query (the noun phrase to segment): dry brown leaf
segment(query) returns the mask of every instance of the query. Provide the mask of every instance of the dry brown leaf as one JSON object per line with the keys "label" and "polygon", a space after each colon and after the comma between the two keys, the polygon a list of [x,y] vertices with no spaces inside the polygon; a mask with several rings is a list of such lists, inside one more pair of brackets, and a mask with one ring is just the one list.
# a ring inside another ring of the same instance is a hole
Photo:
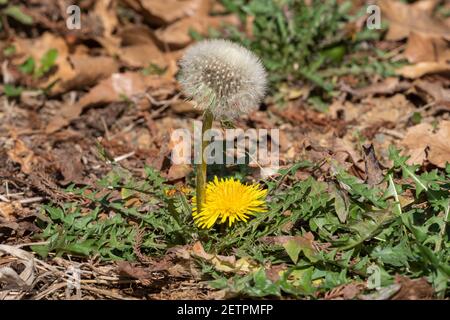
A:
{"label": "dry brown leaf", "polygon": [[407,47],[404,53],[409,62],[413,63],[424,62],[428,62],[432,61],[437,62],[443,61],[444,62],[450,59],[450,44],[443,37],[430,35],[416,32],[411,32],[408,39]]}
{"label": "dry brown leaf", "polygon": [[433,15],[434,10],[439,2],[438,0],[425,0],[410,4],[406,4],[399,1],[385,0],[380,0],[379,3],[384,14],[390,22],[389,32],[386,37],[389,40],[400,40],[408,37],[407,47],[404,53],[405,57],[412,63],[417,63],[416,65],[406,66],[398,70],[396,74],[409,78],[418,78],[426,74],[446,72],[450,72],[450,64],[447,62],[450,57],[450,49],[448,41],[450,40],[450,29],[445,23]]}
{"label": "dry brown leaf", "polygon": [[82,154],[74,148],[67,147],[64,149],[58,149],[54,150],[56,161],[55,161],[59,170],[65,179],[59,182],[63,185],[66,185],[72,182],[77,183],[82,183],[83,179],[83,172],[84,168],[81,159]]}
{"label": "dry brown leaf", "polygon": [[16,139],[14,142],[14,146],[9,150],[7,151],[8,157],[14,162],[18,163],[21,167],[21,171],[26,174],[32,173],[33,169],[33,165],[36,159],[33,151],[28,148],[22,140]]}
{"label": "dry brown leaf", "polygon": [[380,184],[383,181],[384,177],[380,164],[376,156],[375,151],[373,144],[363,144],[362,148],[364,152],[364,156],[366,176],[367,176],[366,181],[368,185],[372,186]]}
{"label": "dry brown leaf", "polygon": [[414,82],[414,86],[418,94],[428,103],[432,102],[437,104],[437,105],[441,104],[450,106],[450,89],[445,89],[442,83],[435,81],[434,82],[422,80],[418,80]]}
{"label": "dry brown leaf", "polygon": [[280,245],[284,245],[288,242],[292,240],[296,241],[297,242],[303,246],[308,247],[313,250],[315,250],[314,247],[314,236],[311,232],[307,232],[304,236],[269,236],[263,237],[259,240],[266,244],[274,245],[275,244]]}
{"label": "dry brown leaf", "polygon": [[169,87],[173,88],[174,80],[156,76],[146,76],[138,72],[127,72],[125,73],[114,73],[108,78],[101,81],[98,85],[93,88],[74,105],[65,105],[57,116],[51,119],[46,128],[46,133],[52,133],[69,124],[71,120],[76,119],[87,106],[105,104],[122,101],[125,97],[132,98],[137,95],[144,95],[147,90],[150,89]]}
{"label": "dry brown leaf", "polygon": [[397,275],[395,279],[396,283],[401,285],[400,290],[390,299],[395,300],[419,300],[430,299],[434,296],[434,291],[433,287],[429,284],[425,278],[421,278],[413,280],[403,276]]}
{"label": "dry brown leaf", "polygon": [[173,84],[173,80],[169,80],[156,76],[146,76],[137,72],[127,72],[125,73],[114,73],[109,78],[102,81],[87,94],[81,98],[78,104],[79,107],[83,108],[89,105],[110,103],[120,101],[124,99],[124,97],[131,98],[134,96],[144,94],[149,89],[162,87]]}
{"label": "dry brown leaf", "polygon": [[118,23],[117,6],[117,0],[103,0],[101,1],[96,1],[93,13],[97,18],[101,20],[103,34],[102,32],[103,37],[108,37],[112,35],[117,27]]}
{"label": "dry brown leaf", "polygon": [[19,65],[24,62],[27,58],[31,57],[37,62],[41,61],[41,59],[50,49],[56,49],[58,53],[55,63],[56,70],[47,77],[41,79],[37,85],[40,88],[47,88],[50,84],[57,83],[51,88],[51,92],[58,92],[59,86],[58,82],[73,78],[76,75],[68,60],[69,50],[67,45],[64,39],[46,31],[40,38],[28,39],[17,38],[14,44],[16,48],[17,56],[20,57],[12,62],[16,65]]}
{"label": "dry brown leaf", "polygon": [[159,41],[174,48],[181,48],[186,46],[192,42],[190,34],[190,29],[204,35],[208,32],[208,28],[219,28],[225,25],[235,25],[239,24],[238,18],[232,14],[228,16],[213,17],[205,16],[200,18],[198,17],[189,17],[183,18],[173,23],[165,28],[158,29],[155,34]]}
{"label": "dry brown leaf", "polygon": [[32,57],[37,63],[50,49],[56,49],[58,53],[55,63],[55,70],[52,70],[48,76],[38,80],[37,85],[40,88],[46,88],[53,84],[48,91],[52,94],[57,94],[95,84],[101,79],[107,77],[118,70],[118,66],[114,59],[109,57],[92,57],[86,54],[78,54],[70,55],[68,47],[64,39],[47,32],[40,37],[35,39],[24,39],[18,38],[15,43],[17,50],[17,54],[18,58],[12,61],[15,65],[19,65],[25,61],[28,57]]}
{"label": "dry brown leaf", "polygon": [[353,299],[359,295],[366,287],[367,286],[363,283],[359,282],[350,282],[352,283],[344,284],[342,285],[334,288],[325,294],[324,300],[349,300]]}
{"label": "dry brown leaf", "polygon": [[191,254],[196,257],[204,259],[211,263],[215,268],[216,270],[224,272],[241,273],[247,273],[253,271],[257,269],[256,263],[249,258],[241,258],[237,260],[235,256],[226,256],[211,254],[206,253],[201,243],[197,241],[192,248]]}
{"label": "dry brown leaf", "polygon": [[11,217],[13,216],[15,209],[13,203],[4,202],[0,202],[0,213],[7,221],[11,221],[12,219]]}
{"label": "dry brown leaf", "polygon": [[155,64],[162,68],[166,68],[168,64],[167,58],[154,42],[155,38],[151,30],[143,26],[132,26],[122,30],[120,34],[122,47],[116,53],[120,60],[130,67],[142,68],[147,67],[151,64]]}
{"label": "dry brown leaf", "polygon": [[125,275],[132,278],[140,280],[144,285],[148,285],[150,283],[150,279],[152,279],[152,275],[150,271],[146,268],[134,265],[129,262],[125,261],[118,261],[117,263],[118,267],[118,271],[120,274]]}
{"label": "dry brown leaf", "polygon": [[95,57],[87,55],[73,55],[68,58],[73,69],[72,76],[60,82],[58,92],[66,92],[70,90],[85,88],[94,85],[99,81],[110,76],[112,74],[118,71],[118,63],[112,58],[103,56]]}
{"label": "dry brown leaf", "polygon": [[207,27],[206,19],[199,19],[195,17],[186,17],[175,22],[171,24],[166,28],[158,29],[155,34],[159,41],[168,45],[175,48],[179,48],[187,46],[192,40],[189,33],[191,29],[199,33],[203,34]]}
{"label": "dry brown leaf", "polygon": [[437,0],[427,0],[419,1],[413,4],[408,4],[393,0],[379,0],[378,2],[385,17],[390,23],[388,33],[386,37],[389,40],[400,40],[408,37],[411,31],[422,32],[422,33],[445,38],[446,39],[450,39],[450,31],[447,25],[432,15],[435,8],[439,1]]}
{"label": "dry brown leaf", "polygon": [[177,20],[184,17],[198,15],[196,14],[206,15],[209,10],[209,1],[201,0],[163,0],[165,1],[157,0],[139,0],[141,7],[151,23],[159,25],[172,23]]}
{"label": "dry brown leaf", "polygon": [[[12,263],[8,264],[0,269],[0,283],[2,290],[9,289],[30,289],[36,277],[35,273],[36,267],[34,258],[32,254],[21,249],[8,245],[0,244],[0,257],[5,255],[13,258],[13,263],[17,265],[14,269],[11,265]],[[21,272],[14,270],[16,269],[17,269]]]}
{"label": "dry brown leaf", "polygon": [[416,79],[421,77],[427,74],[442,73],[450,73],[450,64],[445,62],[421,62],[414,65],[406,66],[396,70],[396,73],[407,78]]}
{"label": "dry brown leaf", "polygon": [[181,179],[185,177],[191,172],[192,172],[192,168],[190,165],[186,164],[173,164],[170,168],[166,178],[170,181]]}
{"label": "dry brown leaf", "polygon": [[118,50],[118,55],[121,61],[125,63],[128,67],[143,68],[147,67],[151,64],[157,65],[161,68],[166,68],[167,66],[166,58],[156,45],[152,44],[139,44],[141,45],[136,45],[124,47]]}
{"label": "dry brown leaf", "polygon": [[366,87],[362,88],[354,89],[343,85],[342,90],[348,92],[357,97],[364,97],[369,95],[382,94],[392,94],[409,88],[410,84],[406,82],[401,82],[398,77],[390,77],[385,79],[380,82],[372,84]]}
{"label": "dry brown leaf", "polygon": [[120,38],[114,34],[116,30],[118,24],[117,9],[117,0],[104,0],[102,1],[96,1],[94,9],[89,14],[90,23],[97,27],[93,29],[95,34],[97,35],[93,38],[97,41],[103,46],[110,55],[116,54],[118,49],[120,45]]}
{"label": "dry brown leaf", "polygon": [[145,44],[154,44],[155,37],[152,30],[145,26],[141,26],[131,25],[132,26],[124,27],[118,34],[121,39],[121,46],[129,46]]}
{"label": "dry brown leaf", "polygon": [[408,161],[409,164],[417,164],[421,165],[426,158],[430,163],[445,169],[446,163],[450,163],[450,121],[443,121],[439,123],[439,129],[435,132],[433,132],[433,126],[427,123],[423,123],[409,128],[405,137],[401,143],[403,146],[407,148],[406,152],[411,157]]}

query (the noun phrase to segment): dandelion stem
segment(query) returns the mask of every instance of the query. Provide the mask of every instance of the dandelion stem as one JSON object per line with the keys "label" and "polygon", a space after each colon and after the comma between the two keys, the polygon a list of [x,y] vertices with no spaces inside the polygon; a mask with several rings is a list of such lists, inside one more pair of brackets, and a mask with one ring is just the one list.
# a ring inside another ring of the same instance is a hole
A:
{"label": "dandelion stem", "polygon": [[203,203],[205,199],[206,191],[207,167],[207,160],[204,155],[204,151],[209,144],[209,140],[204,140],[205,132],[211,129],[213,120],[213,115],[208,109],[203,113],[202,132],[202,143],[200,153],[201,151],[201,163],[197,164],[196,171],[196,176],[197,182],[196,180],[197,208],[198,212],[201,212]]}

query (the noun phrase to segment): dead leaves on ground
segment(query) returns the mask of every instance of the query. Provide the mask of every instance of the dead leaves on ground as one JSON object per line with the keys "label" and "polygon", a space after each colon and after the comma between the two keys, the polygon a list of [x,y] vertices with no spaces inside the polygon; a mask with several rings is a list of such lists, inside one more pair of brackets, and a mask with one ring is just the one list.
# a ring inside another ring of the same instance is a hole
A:
{"label": "dead leaves on ground", "polygon": [[7,151],[9,158],[14,162],[20,164],[22,173],[29,174],[33,171],[33,164],[37,162],[33,151],[29,149],[23,141],[17,138],[14,140],[12,148]]}
{"label": "dead leaves on ground", "polygon": [[[0,265],[3,265],[0,269],[0,282],[1,286],[0,295],[0,300],[8,299],[11,293],[14,294],[13,290],[27,290],[31,288],[34,282],[36,276],[35,273],[35,267],[36,269],[34,258],[32,254],[24,250],[7,245],[0,244]],[[9,256],[8,260],[5,259]]]}
{"label": "dead leaves on ground", "polygon": [[397,275],[395,278],[395,283],[389,286],[378,289],[374,293],[367,295],[363,294],[367,287],[366,283],[356,282],[351,282],[334,288],[325,294],[324,299],[329,300],[346,300],[351,299],[374,300],[428,300],[434,298],[434,292],[432,287],[425,278],[413,279],[403,276]]}
{"label": "dead leaves on ground", "polygon": [[145,95],[148,90],[166,90],[169,92],[174,92],[174,80],[163,78],[156,76],[147,76],[138,72],[126,72],[124,73],[113,73],[108,78],[101,81],[86,94],[79,99],[79,101],[72,105],[67,105],[63,107],[59,114],[49,121],[46,130],[47,133],[52,133],[58,130],[80,116],[82,112],[87,106],[102,105],[123,101],[133,98],[146,99]]}
{"label": "dead leaves on ground", "polygon": [[396,275],[395,282],[400,285],[400,289],[395,294],[392,298],[394,300],[420,300],[431,299],[434,295],[434,291],[432,287],[425,278],[414,279],[414,280],[404,276]]}
{"label": "dead leaves on ground", "polygon": [[389,30],[386,39],[395,41],[407,38],[407,43],[404,55],[410,63],[414,63],[414,65],[406,66],[398,70],[398,74],[408,78],[419,78],[427,74],[438,73],[450,73],[450,26],[448,21],[442,21],[433,14],[436,7],[440,1],[432,0],[418,1],[412,4],[403,3],[399,1],[385,0],[380,0],[379,3],[383,13],[389,22]]}
{"label": "dead leaves on ground", "polygon": [[201,279],[201,273],[198,265],[196,261],[200,261],[211,265],[218,271],[233,274],[246,274],[255,270],[259,267],[251,258],[245,257],[237,259],[234,255],[230,256],[226,256],[209,253],[207,253],[199,241],[192,245],[178,246],[169,249],[164,257],[156,259],[145,257],[145,261],[146,267],[140,265],[127,262],[118,262],[118,272],[129,277],[140,280],[145,285],[149,285],[155,278],[156,274],[168,274],[173,277],[178,278],[188,278]]}
{"label": "dead leaves on ground", "polygon": [[[190,34],[191,29],[204,35],[211,27],[218,28],[227,23],[238,23],[237,18],[229,16],[210,16],[211,7],[208,0],[171,0],[167,1],[137,0],[124,1],[128,8],[136,11],[132,15],[143,14],[146,24],[125,24],[117,9],[117,0],[105,0],[94,3],[86,15],[83,10],[81,19],[86,26],[83,30],[66,33],[55,27],[52,32],[46,31],[37,37],[31,38],[16,37],[3,46],[15,47],[13,54],[7,57],[3,69],[8,83],[33,88],[39,88],[54,96],[75,90],[94,88],[86,95],[81,97],[77,103],[67,106],[48,124],[46,132],[50,133],[58,130],[80,115],[84,107],[90,105],[115,102],[125,97],[130,98],[137,94],[142,94],[158,86],[164,86],[168,83],[175,89],[174,76],[178,69],[176,61],[182,53],[182,49],[192,42]],[[38,69],[44,56],[53,50],[56,54],[46,69],[38,76],[32,72],[33,68]],[[140,72],[147,69],[153,76],[146,78]],[[43,16],[50,13],[36,9],[37,15]],[[99,44],[95,49],[86,41],[93,41]],[[66,14],[58,11],[55,16],[59,14],[61,19]],[[28,68],[27,74],[23,74],[23,70]],[[126,68],[124,73],[117,72]],[[38,23],[44,19],[37,19]]]}
{"label": "dead leaves on ground", "polygon": [[426,160],[438,167],[445,168],[446,164],[450,162],[450,121],[442,121],[438,124],[438,128],[434,128],[430,123],[423,123],[409,128],[401,144],[406,147],[407,153],[412,157],[408,160],[410,164],[417,164],[422,165]]}

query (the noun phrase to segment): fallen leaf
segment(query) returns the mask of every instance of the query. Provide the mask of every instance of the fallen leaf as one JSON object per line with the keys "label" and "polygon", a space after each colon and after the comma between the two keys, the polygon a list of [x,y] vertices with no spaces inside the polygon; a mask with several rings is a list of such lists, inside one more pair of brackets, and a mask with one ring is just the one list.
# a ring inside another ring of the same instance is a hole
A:
{"label": "fallen leaf", "polygon": [[128,67],[143,68],[147,67],[152,64],[157,66],[163,69],[167,67],[166,58],[156,45],[152,44],[139,44],[141,45],[136,45],[124,47],[119,49],[117,53],[121,61],[125,63]]}
{"label": "fallen leaf", "polygon": [[[417,80],[414,82],[414,86],[418,94],[422,96],[427,103],[433,102],[437,105],[442,104],[448,104],[450,107],[450,89],[444,88],[443,84],[439,82],[433,82],[422,80]],[[421,95],[422,92],[426,96]]]}
{"label": "fallen leaf", "polygon": [[54,49],[58,52],[55,63],[55,68],[50,70],[49,75],[35,80],[37,87],[48,89],[50,94],[57,94],[69,91],[69,90],[82,88],[96,84],[100,80],[110,75],[118,70],[118,65],[114,59],[109,57],[92,57],[86,54],[69,54],[69,49],[64,39],[47,32],[40,37],[35,39],[24,39],[18,38],[15,43],[18,58],[13,60],[14,65],[21,65],[29,56],[35,61],[40,61],[49,50]]}
{"label": "fallen leaf", "polygon": [[244,257],[237,260],[235,256],[226,256],[211,254],[206,253],[201,243],[197,242],[193,245],[191,253],[193,256],[201,258],[208,261],[214,266],[216,270],[224,272],[241,273],[247,273],[255,270],[258,268],[254,261],[249,258]]}
{"label": "fallen leaf", "polygon": [[227,15],[229,16],[213,17],[205,16],[200,18],[198,17],[185,17],[175,22],[164,28],[158,29],[155,33],[158,40],[167,45],[173,48],[181,48],[186,46],[192,42],[190,34],[191,30],[197,32],[203,35],[207,34],[209,28],[213,28],[217,29],[225,25],[235,25],[239,24],[238,18],[233,15]]}
{"label": "fallen leaf", "polygon": [[61,79],[57,89],[54,89],[54,92],[66,92],[75,89],[79,89],[89,87],[98,83],[99,81],[108,77],[112,74],[118,71],[119,68],[117,62],[113,58],[102,56],[94,57],[83,54],[78,55],[72,55],[68,58],[73,69],[72,75],[71,77],[67,76],[66,79]]}
{"label": "fallen leaf", "polygon": [[410,87],[410,83],[400,81],[398,77],[390,77],[385,79],[380,82],[372,84],[366,87],[362,88],[355,89],[345,86],[342,87],[342,90],[350,93],[356,97],[364,97],[369,95],[373,95],[380,94],[387,95],[406,90]]}
{"label": "fallen leaf", "polygon": [[0,202],[0,213],[7,221],[11,221],[12,220],[11,216],[12,218],[15,209],[12,203],[4,202]]}
{"label": "fallen leaf", "polygon": [[121,40],[121,45],[126,47],[127,46],[139,45],[144,44],[154,44],[155,38],[153,30],[144,25],[131,25],[123,28],[118,34]]}
{"label": "fallen leaf", "polygon": [[121,61],[130,67],[141,68],[145,68],[152,64],[156,65],[163,69],[168,66],[168,59],[155,43],[156,38],[151,30],[144,26],[130,26],[122,30],[120,34],[122,47],[117,50],[116,54]]}
{"label": "fallen leaf", "polygon": [[56,70],[51,70],[49,75],[38,80],[36,85],[40,88],[46,88],[53,84],[50,92],[57,92],[59,88],[58,82],[66,80],[74,77],[74,72],[68,60],[69,52],[68,46],[62,37],[56,36],[49,32],[45,32],[39,38],[27,39],[17,38],[13,45],[15,46],[17,58],[13,59],[13,64],[18,66],[25,62],[28,58],[32,58],[37,64],[51,49],[56,50],[57,54],[55,62]]}
{"label": "fallen leaf", "polygon": [[118,49],[120,45],[120,38],[114,34],[118,24],[117,5],[117,1],[113,0],[105,0],[103,1],[96,1],[95,5],[93,10],[89,12],[89,21],[90,25],[93,25],[93,32],[94,36],[93,39],[100,43],[106,50],[110,55],[116,54]]}
{"label": "fallen leaf", "polygon": [[376,156],[373,144],[363,145],[365,167],[367,176],[366,181],[368,185],[373,186],[380,184],[384,180],[384,175],[381,169],[381,167]]}
{"label": "fallen leaf", "polygon": [[18,163],[21,167],[21,171],[26,174],[32,173],[33,169],[33,165],[36,159],[35,160],[34,152],[28,148],[22,140],[16,139],[15,138],[14,145],[11,149],[7,151],[9,158],[14,162]]}
{"label": "fallen leaf", "polygon": [[[5,255],[13,257],[13,262],[21,265],[21,268],[12,268],[11,263],[8,265],[0,267],[0,283],[2,286],[2,290],[9,289],[29,289],[33,283],[35,279],[35,265],[34,258],[32,254],[21,249],[13,247],[8,245],[0,244],[0,257]],[[22,270],[20,272],[15,270],[16,269]]]}
{"label": "fallen leaf", "polygon": [[151,89],[168,87],[173,89],[174,85],[174,80],[156,76],[146,76],[141,73],[135,72],[127,72],[125,73],[114,73],[108,78],[101,81],[86,94],[74,105],[65,105],[55,117],[51,119],[46,128],[46,133],[52,133],[69,124],[72,120],[77,118],[86,107],[92,105],[97,105],[123,101],[126,99],[130,99],[138,95],[143,96],[147,90]]}
{"label": "fallen leaf", "polygon": [[399,1],[389,0],[379,0],[378,2],[383,14],[389,22],[389,30],[386,36],[387,40],[400,40],[408,37],[411,31],[421,32],[422,33],[442,37],[446,39],[450,39],[450,31],[446,24],[433,15],[434,10],[439,1],[437,0],[428,0],[418,1],[412,4],[407,4]]}
{"label": "fallen leaf", "polygon": [[83,179],[83,172],[84,168],[81,162],[81,153],[74,149],[68,148],[63,149],[58,149],[54,150],[57,165],[59,170],[64,178],[65,179],[59,182],[63,185],[66,185],[72,182],[77,183],[82,183]]}
{"label": "fallen leaf", "polygon": [[405,66],[396,70],[397,74],[407,78],[416,79],[428,74],[443,73],[450,73],[450,64],[445,62],[421,62],[414,65]]}
{"label": "fallen leaf", "polygon": [[404,53],[405,56],[410,62],[418,64],[404,67],[397,70],[397,74],[409,78],[418,78],[426,74],[446,72],[450,72],[450,64],[446,62],[450,56],[450,47],[448,42],[450,39],[450,29],[445,23],[433,15],[435,9],[439,2],[438,0],[428,0],[418,1],[412,4],[403,3],[399,1],[385,0],[380,0],[379,4],[383,12],[390,24],[388,33],[386,37],[389,40],[400,40],[408,37],[407,47]]}
{"label": "fallen leaf", "polygon": [[422,123],[409,128],[404,138],[401,143],[406,149],[406,153],[411,157],[408,161],[409,164],[417,164],[422,165],[426,158],[430,163],[445,169],[446,163],[450,163],[450,121],[441,121],[439,124],[439,128],[435,133],[432,125],[427,123]]}
{"label": "fallen leaf", "polygon": [[191,172],[192,172],[192,166],[191,166],[187,164],[173,164],[169,169],[167,176],[167,179],[170,181],[181,179],[185,177]]}
{"label": "fallen leaf", "polygon": [[97,18],[101,19],[102,25],[103,37],[108,37],[112,35],[117,27],[118,23],[117,6],[117,1],[113,0],[104,0],[95,2],[95,4],[93,12]]}
{"label": "fallen leaf", "polygon": [[397,275],[395,279],[396,283],[401,285],[400,290],[390,299],[395,300],[419,300],[430,299],[433,297],[434,293],[433,287],[429,284],[425,278],[414,279],[414,280],[404,276]]}
{"label": "fallen leaf", "polygon": [[146,285],[150,284],[150,280],[152,276],[151,272],[146,268],[139,266],[134,265],[129,262],[125,261],[118,261],[117,264],[118,268],[118,272],[123,275],[125,275],[132,278],[140,280],[144,285]]}
{"label": "fallen leaf", "polygon": [[366,287],[364,283],[358,282],[350,282],[352,283],[344,284],[334,288],[325,294],[324,300],[350,300],[356,298],[365,288]]}
{"label": "fallen leaf", "polygon": [[450,46],[449,42],[442,37],[438,36],[429,35],[421,33],[415,32],[411,32],[408,39],[407,46],[405,50],[404,54],[410,63],[427,62],[444,62],[450,60]]}
{"label": "fallen leaf", "polygon": [[155,33],[158,40],[167,45],[174,48],[179,48],[187,46],[192,40],[190,33],[191,30],[195,31],[203,35],[207,28],[207,24],[206,19],[199,19],[195,17],[186,17],[179,20],[162,29],[158,29]]}
{"label": "fallen leaf", "polygon": [[209,1],[201,0],[187,0],[183,1],[179,0],[140,0],[139,2],[141,7],[146,15],[148,20],[153,24],[159,25],[166,24],[170,24],[177,20],[187,16],[193,16],[199,14],[206,15],[209,10]]}

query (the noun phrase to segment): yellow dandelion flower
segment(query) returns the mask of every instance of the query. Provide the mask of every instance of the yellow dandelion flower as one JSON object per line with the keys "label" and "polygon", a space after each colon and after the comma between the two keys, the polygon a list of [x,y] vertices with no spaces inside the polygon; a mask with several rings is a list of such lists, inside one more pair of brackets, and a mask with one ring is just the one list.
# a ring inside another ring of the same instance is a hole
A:
{"label": "yellow dandelion flower", "polygon": [[206,187],[206,197],[201,212],[197,212],[196,197],[193,198],[193,217],[196,224],[201,228],[211,228],[219,219],[219,223],[225,223],[227,219],[230,227],[235,221],[242,221],[247,222],[250,216],[254,216],[255,214],[268,211],[265,204],[265,198],[268,190],[262,189],[259,184],[245,185],[239,181],[232,178],[224,180],[215,177],[213,181],[208,183]]}

